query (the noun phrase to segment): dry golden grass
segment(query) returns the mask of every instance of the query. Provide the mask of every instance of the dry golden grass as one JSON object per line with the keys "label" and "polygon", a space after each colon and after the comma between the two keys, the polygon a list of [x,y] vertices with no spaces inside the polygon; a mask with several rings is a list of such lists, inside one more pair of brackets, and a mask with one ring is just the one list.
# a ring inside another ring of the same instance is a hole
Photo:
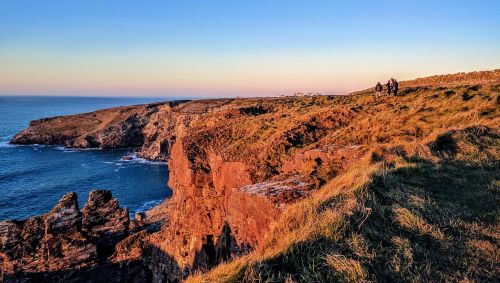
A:
{"label": "dry golden grass", "polygon": [[[477,86],[461,83],[447,77],[442,85],[433,85],[435,78],[410,82],[404,96],[375,99],[367,90],[348,97],[334,98],[322,97],[262,102],[261,106],[269,111],[249,119],[232,118],[236,121],[222,126],[223,137],[237,142],[212,142],[229,159],[244,158],[254,166],[256,178],[268,178],[279,175],[279,171],[270,175],[258,172],[279,167],[283,161],[296,153],[316,148],[359,146],[364,155],[346,169],[333,172],[320,188],[308,198],[289,206],[272,226],[263,243],[248,255],[218,266],[208,272],[187,278],[187,282],[284,282],[441,281],[491,281],[500,276],[498,250],[500,239],[499,185],[500,129],[499,90],[500,72],[494,70],[493,74],[478,73],[466,78],[465,83],[488,82]],[[300,133],[300,139],[290,138],[287,133]],[[313,125],[313,135],[305,128],[299,125]],[[211,131],[203,127],[206,121],[200,121],[200,131]],[[309,174],[313,169],[305,166],[303,174]]]}
{"label": "dry golden grass", "polygon": [[422,235],[429,235],[433,237],[438,240],[444,240],[444,235],[442,231],[430,224],[426,222],[423,218],[407,209],[397,206],[393,207],[394,218],[397,224],[399,224],[403,228]]}
{"label": "dry golden grass", "polygon": [[347,258],[342,255],[329,255],[325,257],[325,259],[327,264],[333,269],[337,272],[340,278],[339,279],[344,282],[361,282],[365,281],[367,277],[367,273],[358,261],[351,259]]}
{"label": "dry golden grass", "polygon": [[[189,278],[187,282],[285,282],[292,279],[296,282],[326,282],[331,281],[354,282],[377,280],[416,281],[436,279],[453,281],[467,277],[482,280],[491,279],[498,275],[498,246],[490,240],[480,240],[486,237],[500,241],[498,220],[469,221],[470,214],[489,218],[488,213],[494,213],[498,219],[498,212],[494,207],[495,200],[487,202],[490,194],[473,201],[485,207],[460,207],[467,204],[460,200],[461,206],[448,197],[454,192],[447,192],[445,196],[439,196],[440,192],[431,192],[448,181],[448,174],[462,174],[453,167],[449,173],[438,173],[432,168],[422,168],[418,163],[408,167],[399,166],[384,173],[379,166],[374,166],[372,175],[361,168],[356,168],[329,182],[328,188],[338,188],[330,193],[323,190],[289,208],[274,225],[264,244],[247,256],[217,267],[208,273]],[[476,176],[483,182],[470,187],[471,191],[484,188],[485,180],[495,178],[499,170],[483,172],[484,176]],[[412,170],[424,170],[421,180],[409,177],[416,173]],[[429,191],[424,190],[431,183],[439,184]],[[456,184],[450,184],[450,188],[460,187],[462,181],[458,180]],[[421,181],[425,182],[419,186],[412,183]],[[448,230],[450,235],[444,233],[442,229]],[[430,222],[418,213],[423,213]],[[351,185],[358,186],[355,191]],[[478,175],[478,171],[469,173]],[[469,182],[478,182],[473,179]]]}

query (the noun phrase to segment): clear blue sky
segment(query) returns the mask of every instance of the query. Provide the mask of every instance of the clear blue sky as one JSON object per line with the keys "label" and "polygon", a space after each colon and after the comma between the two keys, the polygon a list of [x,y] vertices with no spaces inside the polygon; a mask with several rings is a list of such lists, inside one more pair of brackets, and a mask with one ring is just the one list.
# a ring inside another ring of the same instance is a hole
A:
{"label": "clear blue sky", "polygon": [[477,0],[409,1],[295,1],[291,0],[203,1],[104,1],[0,0],[0,94],[111,95],[201,95],[205,96],[270,95],[291,93],[295,91],[333,93],[343,93],[363,88],[391,76],[403,79],[435,74],[500,68],[500,1]]}

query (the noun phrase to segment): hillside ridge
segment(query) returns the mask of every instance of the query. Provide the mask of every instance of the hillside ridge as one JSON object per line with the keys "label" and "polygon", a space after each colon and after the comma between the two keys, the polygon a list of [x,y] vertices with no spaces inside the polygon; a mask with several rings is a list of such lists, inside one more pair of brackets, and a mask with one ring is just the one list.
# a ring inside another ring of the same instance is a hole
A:
{"label": "hillside ridge", "polygon": [[[22,278],[75,281],[84,274],[90,281],[101,272],[113,273],[117,282],[130,275],[138,282],[172,282],[185,279],[197,282],[265,281],[296,282],[341,281],[433,280],[452,281],[465,280],[488,281],[499,276],[497,252],[500,237],[499,212],[493,200],[498,200],[500,141],[500,70],[429,77],[401,83],[400,96],[375,98],[371,89],[344,96],[330,96],[200,100],[169,102],[107,109],[88,113],[37,120],[13,138],[15,144],[58,144],[79,148],[97,147],[106,148],[135,147],[142,158],[168,161],[173,197],[147,213],[138,215],[130,221],[129,231],[107,246],[108,251],[101,260],[82,266],[63,259],[82,247],[66,236],[49,243],[67,247],[56,260],[58,267],[40,265],[34,270],[27,262],[33,262],[37,251],[9,241],[17,230],[0,222],[0,256],[4,279],[21,282]],[[111,228],[121,222],[115,216],[107,219]],[[30,238],[34,232],[25,231],[24,237]],[[73,270],[64,275],[60,270]]]}

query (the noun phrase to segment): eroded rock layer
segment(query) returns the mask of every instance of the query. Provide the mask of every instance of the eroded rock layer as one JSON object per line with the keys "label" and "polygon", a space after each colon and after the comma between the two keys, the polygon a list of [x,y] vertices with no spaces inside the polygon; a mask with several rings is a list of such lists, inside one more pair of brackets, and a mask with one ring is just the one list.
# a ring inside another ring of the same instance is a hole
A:
{"label": "eroded rock layer", "polygon": [[0,264],[5,281],[20,281],[24,278],[29,281],[40,279],[51,280],[50,274],[69,269],[83,269],[92,267],[106,260],[108,256],[108,250],[114,250],[114,246],[128,235],[129,218],[127,209],[120,208],[116,199],[112,198],[110,191],[99,190],[90,192],[89,200],[81,212],[78,206],[76,193],[71,192],[62,197],[56,206],[45,215],[32,217],[22,221],[6,221],[0,222]]}

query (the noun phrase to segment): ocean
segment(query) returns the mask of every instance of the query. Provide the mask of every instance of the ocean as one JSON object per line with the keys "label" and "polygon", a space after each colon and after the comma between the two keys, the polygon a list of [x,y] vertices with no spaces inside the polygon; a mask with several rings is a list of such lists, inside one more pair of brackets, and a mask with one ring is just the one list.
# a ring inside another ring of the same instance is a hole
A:
{"label": "ocean", "polygon": [[130,160],[121,160],[124,155],[131,154],[130,150],[82,150],[70,149],[59,146],[45,146],[41,145],[25,146],[12,145],[8,143],[15,134],[27,127],[31,120],[47,117],[80,113],[118,106],[141,104],[166,100],[159,98],[117,98],[71,97],[0,96],[0,220],[13,219],[24,219],[30,216],[47,213],[66,192],[73,191],[78,194],[80,209],[85,204],[90,190],[97,189],[109,189],[118,200],[121,206],[128,207],[131,215],[149,209],[171,195],[171,190],[167,187],[168,173],[165,163],[151,162],[137,158]]}

